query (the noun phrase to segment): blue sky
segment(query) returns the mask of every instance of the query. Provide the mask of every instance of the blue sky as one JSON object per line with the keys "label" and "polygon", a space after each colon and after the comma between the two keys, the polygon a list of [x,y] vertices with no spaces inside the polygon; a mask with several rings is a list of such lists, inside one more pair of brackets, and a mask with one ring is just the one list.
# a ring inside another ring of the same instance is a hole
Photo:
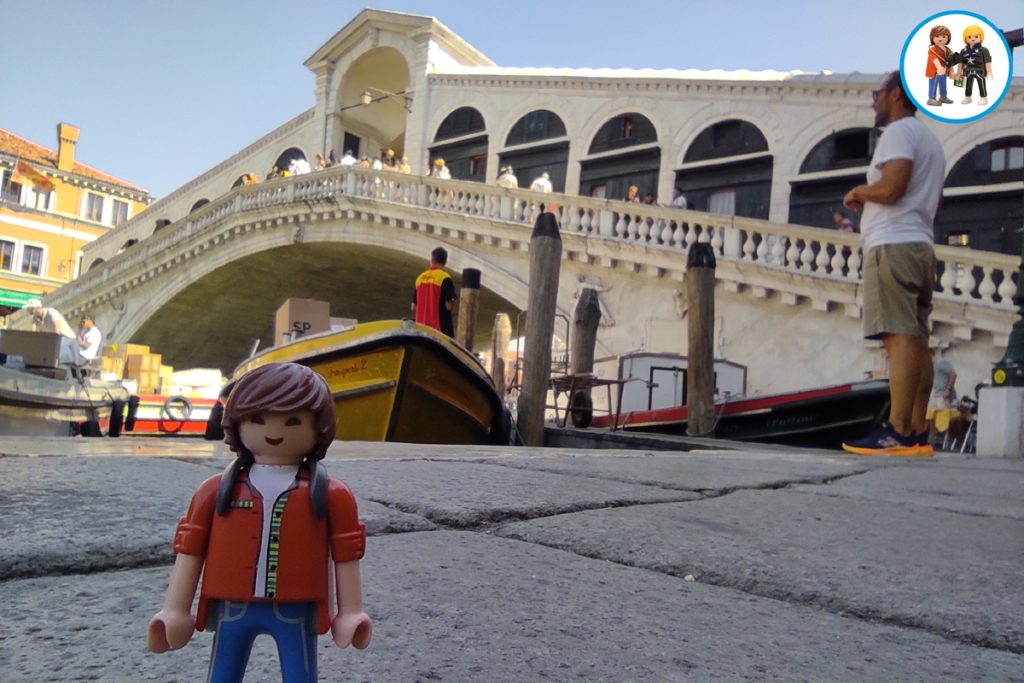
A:
{"label": "blue sky", "polygon": [[[367,4],[342,0],[178,0],[171,2],[148,0],[51,0],[47,3],[5,2],[0,57],[0,126],[49,148],[56,145],[56,123],[66,121],[82,128],[77,159],[163,196],[313,104],[313,76],[301,63]],[[856,2],[735,0],[661,0],[626,2],[591,0],[497,2],[396,0],[373,7],[435,16],[501,66],[763,69],[879,73],[896,67],[906,35],[924,18],[946,9],[972,10],[1006,30],[1024,25],[1024,0],[979,0],[969,5],[944,6],[923,0],[860,0]],[[1024,77],[1024,49],[1015,51],[1014,74]]]}

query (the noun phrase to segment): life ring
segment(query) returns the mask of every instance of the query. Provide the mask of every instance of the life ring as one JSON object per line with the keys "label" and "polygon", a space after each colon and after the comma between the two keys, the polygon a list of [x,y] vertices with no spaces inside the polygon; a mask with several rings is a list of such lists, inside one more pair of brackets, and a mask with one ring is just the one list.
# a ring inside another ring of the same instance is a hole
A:
{"label": "life ring", "polygon": [[190,418],[192,411],[192,405],[188,398],[178,395],[167,397],[161,409],[161,414],[164,419],[183,422]]}

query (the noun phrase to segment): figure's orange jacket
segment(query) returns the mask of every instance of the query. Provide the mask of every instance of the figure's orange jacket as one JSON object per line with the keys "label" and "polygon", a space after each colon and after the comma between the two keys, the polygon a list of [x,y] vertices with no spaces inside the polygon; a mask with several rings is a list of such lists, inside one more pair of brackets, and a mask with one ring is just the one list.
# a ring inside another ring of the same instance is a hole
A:
{"label": "figure's orange jacket", "polygon": [[[262,533],[262,498],[249,483],[247,470],[241,471],[231,491],[229,508],[224,515],[217,515],[215,507],[220,474],[209,478],[195,492],[187,514],[179,521],[174,540],[174,552],[206,557],[196,623],[197,630],[204,630],[209,600],[299,602],[316,602],[318,632],[323,635],[330,627],[328,546],[335,564],[362,559],[365,548],[365,525],[359,521],[354,495],[340,480],[329,479],[324,519],[316,520],[311,504],[307,469],[301,468],[298,476],[286,493],[280,531],[277,563],[268,567],[268,598],[255,598],[253,594]],[[271,597],[271,585],[277,584]]]}

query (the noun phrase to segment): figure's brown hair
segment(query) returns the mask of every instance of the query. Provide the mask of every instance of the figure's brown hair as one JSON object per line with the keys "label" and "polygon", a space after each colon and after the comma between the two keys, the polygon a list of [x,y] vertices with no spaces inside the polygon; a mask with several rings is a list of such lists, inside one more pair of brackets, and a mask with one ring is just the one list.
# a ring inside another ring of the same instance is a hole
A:
{"label": "figure's brown hair", "polygon": [[934,45],[934,41],[936,37],[943,36],[947,37],[947,47],[951,39],[951,32],[945,25],[936,25],[931,30],[929,36],[929,41],[931,45]]}
{"label": "figure's brown hair", "polygon": [[253,463],[253,455],[240,439],[240,423],[253,415],[265,413],[289,413],[304,410],[312,411],[316,439],[314,447],[301,464],[308,469],[310,476],[311,497],[318,519],[323,513],[327,480],[326,470],[318,461],[323,459],[334,438],[336,430],[336,419],[334,401],[325,379],[310,368],[292,363],[271,363],[259,367],[242,376],[231,391],[226,403],[222,423],[226,443],[237,456],[223,473],[218,493],[217,510],[220,515],[226,511],[230,492],[240,471]]}

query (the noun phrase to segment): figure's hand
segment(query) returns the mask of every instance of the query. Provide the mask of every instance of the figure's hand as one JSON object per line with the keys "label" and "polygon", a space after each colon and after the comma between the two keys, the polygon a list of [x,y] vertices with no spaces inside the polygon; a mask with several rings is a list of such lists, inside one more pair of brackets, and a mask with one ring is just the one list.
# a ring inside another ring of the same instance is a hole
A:
{"label": "figure's hand", "polygon": [[334,619],[331,626],[332,637],[336,645],[341,648],[351,645],[357,649],[365,649],[370,643],[372,636],[372,624],[370,619],[364,611],[350,613],[339,613]]}
{"label": "figure's hand", "polygon": [[843,202],[844,207],[857,212],[861,211],[863,207],[863,201],[856,195],[861,186],[858,186],[849,191],[845,196]]}
{"label": "figure's hand", "polygon": [[185,646],[191,638],[195,629],[195,622],[190,613],[186,612],[163,609],[150,620],[148,628],[148,646],[151,652],[161,653],[171,649],[179,649]]}

